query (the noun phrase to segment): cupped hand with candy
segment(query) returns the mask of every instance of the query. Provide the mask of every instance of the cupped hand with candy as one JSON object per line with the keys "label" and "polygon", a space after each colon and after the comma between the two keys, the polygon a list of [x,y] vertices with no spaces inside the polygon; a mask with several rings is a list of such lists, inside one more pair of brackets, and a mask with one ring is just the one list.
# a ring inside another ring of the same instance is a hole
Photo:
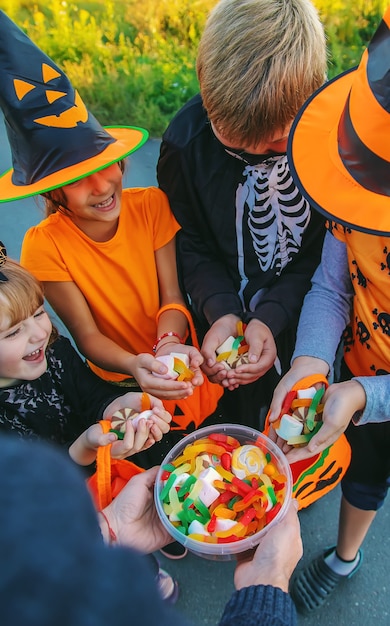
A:
{"label": "cupped hand with candy", "polygon": [[273,394],[268,417],[271,424],[279,418],[285,398],[292,388],[301,380],[315,373],[322,374],[327,377],[329,370],[329,365],[321,359],[303,356],[294,359],[292,366],[288,372],[284,375],[276,387]]}
{"label": "cupped hand with candy", "polygon": [[[159,350],[155,356],[151,354],[141,353],[133,360],[132,373],[142,390],[161,399],[172,400],[186,398],[193,394],[194,387],[202,384],[203,378],[199,366],[193,371],[194,375],[191,380],[182,380],[170,378],[164,378],[168,371],[167,366],[155,357],[164,353]],[[184,346],[181,344],[167,346],[168,353],[174,349],[176,351],[180,348],[187,348],[193,361],[194,359],[194,350],[199,354],[197,350],[191,346]]]}
{"label": "cupped hand with candy", "polygon": [[292,448],[287,453],[287,457],[290,463],[292,463],[312,456],[319,453],[334,443],[344,432],[354,416],[364,410],[366,403],[366,395],[363,386],[356,380],[352,379],[341,383],[335,383],[329,386],[325,393],[323,401],[324,405],[322,418],[323,422],[322,426],[305,447],[299,448]]}
{"label": "cupped hand with candy", "polygon": [[278,436],[274,428],[275,422],[277,423],[283,411],[283,406],[288,395],[298,382],[313,375],[313,373],[317,373],[326,377],[329,371],[329,365],[323,360],[313,357],[298,357],[294,360],[291,368],[283,377],[275,388],[267,419],[270,425],[268,436],[282,449],[285,454],[289,453],[292,447],[287,445],[286,441]]}
{"label": "cupped hand with candy", "polygon": [[161,400],[144,393],[130,392],[117,398],[107,406],[103,414],[103,419],[113,419],[113,415],[129,410],[133,417],[137,416],[137,420],[126,419],[122,435],[117,432],[104,433],[100,424],[94,424],[84,431],[70,447],[68,452],[74,461],[81,465],[89,465],[94,461],[99,447],[111,444],[111,454],[112,458],[122,459],[147,449],[162,439],[163,435],[169,432],[172,417],[164,408]]}
{"label": "cupped hand with candy", "polygon": [[217,351],[222,344],[231,336],[237,336],[237,325],[240,321],[240,318],[232,314],[228,314],[220,318],[214,322],[204,337],[201,349],[201,353],[204,358],[202,369],[211,382],[220,384],[225,387],[229,387],[227,380],[227,370],[223,363],[217,360]]}
{"label": "cupped hand with candy", "polygon": [[254,553],[241,553],[237,555],[237,564],[234,575],[234,582],[236,590],[255,585],[270,585],[278,587],[287,593],[291,576],[303,553],[299,519],[297,514],[298,502],[293,500],[282,520],[271,528],[262,538]]}
{"label": "cupped hand with candy", "polygon": [[237,366],[236,368],[228,370],[226,378],[226,386],[230,389],[243,385],[249,384],[255,381],[265,374],[274,364],[277,354],[275,341],[271,331],[267,325],[256,319],[252,319],[244,329],[244,337],[248,346],[246,362]]}
{"label": "cupped hand with candy", "polygon": [[[159,376],[163,378],[189,382],[195,387],[200,386],[204,381],[202,373],[200,368],[204,360],[202,355],[196,347],[180,343],[164,343],[156,350],[155,355],[156,359],[166,365],[166,372],[162,374],[160,369]],[[175,371],[174,363],[171,370],[169,361],[173,359],[178,362],[178,366]]]}

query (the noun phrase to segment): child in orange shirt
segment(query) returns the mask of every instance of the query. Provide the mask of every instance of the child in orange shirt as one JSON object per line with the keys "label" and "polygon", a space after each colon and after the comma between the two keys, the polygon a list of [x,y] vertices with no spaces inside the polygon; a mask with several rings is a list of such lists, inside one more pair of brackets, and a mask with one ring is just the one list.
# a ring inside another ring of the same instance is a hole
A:
{"label": "child in orange shirt", "polygon": [[[0,79],[4,89],[2,106],[13,158],[13,168],[0,178],[0,199],[4,201],[39,194],[45,197],[48,217],[27,232],[22,246],[21,263],[43,283],[46,298],[66,325],[92,370],[105,380],[149,393],[163,400],[166,410],[174,416],[173,429],[161,444],[137,457],[136,462],[145,467],[160,463],[173,444],[191,428],[196,427],[216,408],[217,394],[203,412],[187,416],[187,399],[198,394],[203,381],[200,366],[203,359],[197,347],[185,343],[191,321],[179,287],[176,265],[175,235],[179,228],[164,192],[155,188],[122,189],[123,159],[146,141],[148,134],[142,128],[126,127],[104,129],[89,112],[63,72],[21,31],[15,38],[16,25],[1,13],[1,52],[9,62],[0,69]],[[174,369],[159,360],[163,356],[172,364],[171,352],[175,354]],[[179,376],[178,367],[185,371]],[[22,62],[28,56],[29,64]]]}

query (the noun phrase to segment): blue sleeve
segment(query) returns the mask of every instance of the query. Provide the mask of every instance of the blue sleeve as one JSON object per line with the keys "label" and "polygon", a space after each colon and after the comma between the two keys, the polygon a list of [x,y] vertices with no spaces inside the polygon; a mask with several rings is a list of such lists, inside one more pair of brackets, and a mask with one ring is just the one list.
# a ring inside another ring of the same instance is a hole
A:
{"label": "blue sleeve", "polygon": [[290,596],[277,587],[259,585],[245,588],[238,591],[234,592],[226,606],[221,620],[218,626],[295,626],[297,623],[297,616],[295,607]]}
{"label": "blue sleeve", "polygon": [[331,233],[327,232],[325,237],[321,261],[312,279],[312,286],[305,298],[298,325],[296,346],[291,361],[300,356],[310,356],[319,358],[327,362],[331,371],[342,334],[350,318],[353,294],[353,290],[348,268],[348,262],[346,245],[335,238]]}
{"label": "blue sleeve", "polygon": [[363,412],[358,419],[354,418],[353,421],[356,425],[361,425],[369,423],[376,423],[390,421],[389,396],[390,398],[390,375],[379,376],[354,377],[364,388],[366,395],[366,406]]}

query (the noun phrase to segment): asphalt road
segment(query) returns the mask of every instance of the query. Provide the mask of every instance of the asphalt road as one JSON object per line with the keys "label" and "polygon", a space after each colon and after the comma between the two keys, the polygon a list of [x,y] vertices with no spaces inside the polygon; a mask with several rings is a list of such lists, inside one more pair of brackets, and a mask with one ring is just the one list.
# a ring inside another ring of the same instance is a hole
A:
{"label": "asphalt road", "polygon": [[[364,563],[356,576],[336,590],[331,599],[320,611],[309,617],[299,617],[299,624],[303,626],[390,626],[390,606],[387,594],[390,590],[390,504],[388,500],[377,516],[364,545]],[[211,561],[189,554],[184,560],[171,561],[159,556],[162,565],[179,580],[180,595],[177,608],[191,618],[195,626],[213,626],[217,624],[225,603],[233,589],[234,561],[224,562]],[[304,555],[299,568],[324,549],[336,542],[340,492],[338,488],[307,509],[300,513],[304,550]],[[0,238],[5,244],[11,257],[18,259],[23,236],[27,228],[41,220],[44,215],[32,198],[0,205]],[[124,184],[128,186],[147,186],[156,184],[155,170],[160,141],[150,140],[130,158]],[[11,166],[10,152],[2,120],[0,118],[0,174]],[[55,320],[62,333],[67,334],[62,324]]]}

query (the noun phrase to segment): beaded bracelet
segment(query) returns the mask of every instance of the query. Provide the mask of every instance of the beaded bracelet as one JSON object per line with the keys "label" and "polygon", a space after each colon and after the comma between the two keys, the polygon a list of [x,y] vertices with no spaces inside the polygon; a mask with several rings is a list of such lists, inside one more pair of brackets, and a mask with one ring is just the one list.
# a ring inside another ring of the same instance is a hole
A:
{"label": "beaded bracelet", "polygon": [[109,539],[109,543],[111,544],[116,542],[117,541],[117,537],[114,531],[110,525],[109,521],[107,517],[103,511],[102,510],[98,512],[101,514],[105,521],[108,527]]}
{"label": "beaded bracelet", "polygon": [[157,351],[157,347],[161,340],[162,340],[167,337],[176,337],[178,338],[180,343],[183,343],[182,339],[179,334],[173,331],[169,331],[169,332],[164,333],[159,337],[157,339],[155,343],[152,348],[152,351],[155,353]]}

